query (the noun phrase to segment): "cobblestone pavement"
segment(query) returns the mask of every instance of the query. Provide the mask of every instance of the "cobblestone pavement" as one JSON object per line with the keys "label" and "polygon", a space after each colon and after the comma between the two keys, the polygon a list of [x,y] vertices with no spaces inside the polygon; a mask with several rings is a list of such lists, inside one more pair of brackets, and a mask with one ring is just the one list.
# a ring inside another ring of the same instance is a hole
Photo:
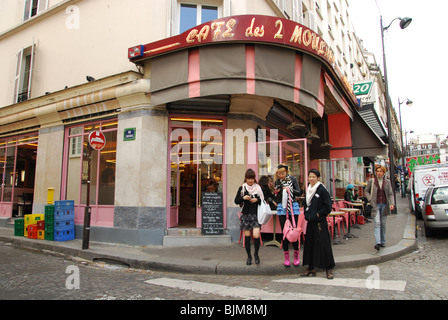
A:
{"label": "cobblestone pavement", "polygon": [[[405,291],[369,289],[364,286],[348,287],[323,284],[298,284],[278,281],[299,279],[298,275],[268,276],[225,276],[169,273],[130,269],[99,262],[88,262],[77,259],[67,259],[63,257],[14,248],[7,243],[0,243],[0,299],[5,300],[15,299],[96,300],[219,300],[230,299],[241,300],[241,296],[231,294],[224,296],[222,290],[215,291],[187,290],[148,283],[144,281],[159,279],[170,279],[185,280],[229,287],[241,292],[241,287],[266,294],[275,298],[280,294],[293,294],[302,293],[317,296],[324,299],[328,298],[370,300],[421,300],[448,299],[448,274],[445,269],[448,264],[448,233],[441,233],[434,238],[425,239],[423,231],[419,225],[419,243],[418,250],[394,260],[379,264],[371,269],[363,268],[334,269],[335,279],[354,279],[367,280],[375,269],[380,280],[389,280],[405,282]],[[324,272],[319,272],[317,277],[324,278]]]}

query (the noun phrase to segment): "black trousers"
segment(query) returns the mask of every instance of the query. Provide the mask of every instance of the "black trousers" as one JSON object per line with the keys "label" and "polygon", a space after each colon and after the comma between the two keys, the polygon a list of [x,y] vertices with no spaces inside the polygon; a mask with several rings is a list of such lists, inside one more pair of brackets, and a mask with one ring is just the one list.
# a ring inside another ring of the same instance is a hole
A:
{"label": "black trousers", "polygon": [[[279,220],[282,232],[283,235],[283,230],[286,220],[286,215],[278,215]],[[289,243],[290,243],[286,237],[283,240],[283,247],[284,251],[288,251],[289,247]],[[288,214],[288,217],[292,224],[291,216],[293,216],[297,227],[298,221],[298,215],[292,215]],[[297,241],[292,243],[294,250],[299,250],[299,242]]]}

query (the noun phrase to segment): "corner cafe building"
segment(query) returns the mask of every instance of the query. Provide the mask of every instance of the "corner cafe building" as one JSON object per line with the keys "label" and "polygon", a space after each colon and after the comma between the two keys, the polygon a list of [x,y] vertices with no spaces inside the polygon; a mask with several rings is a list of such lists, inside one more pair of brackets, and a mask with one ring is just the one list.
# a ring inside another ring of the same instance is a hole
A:
{"label": "corner cafe building", "polygon": [[[1,138],[0,155],[4,157],[2,194],[0,217],[10,217],[18,213],[16,196],[24,192],[10,175],[20,180],[19,168],[33,167],[34,182],[27,185],[27,192],[33,193],[33,213],[42,213],[47,199],[47,188],[55,188],[55,199],[75,199],[76,238],[81,238],[87,194],[88,154],[87,137],[91,131],[101,131],[106,139],[106,146],[100,151],[92,151],[90,196],[91,216],[90,240],[94,241],[115,242],[142,245],[186,245],[216,243],[228,243],[239,239],[239,207],[234,204],[234,198],[248,168],[252,168],[261,176],[273,176],[277,163],[286,163],[304,188],[307,183],[306,171],[315,166],[326,175],[323,182],[327,184],[338,174],[330,163],[332,159],[345,159],[379,154],[385,146],[358,114],[357,100],[347,82],[335,68],[333,52],[316,33],[304,26],[289,20],[270,16],[244,15],[226,17],[199,25],[177,36],[128,49],[128,57],[143,73],[128,72],[95,81],[82,95],[61,100],[36,112],[37,120],[30,119],[26,133]],[[34,148],[24,163],[17,154],[30,148]],[[96,88],[103,80],[116,85],[102,91]],[[43,119],[58,125],[38,126]],[[266,225],[261,232],[272,232],[272,225]]]}

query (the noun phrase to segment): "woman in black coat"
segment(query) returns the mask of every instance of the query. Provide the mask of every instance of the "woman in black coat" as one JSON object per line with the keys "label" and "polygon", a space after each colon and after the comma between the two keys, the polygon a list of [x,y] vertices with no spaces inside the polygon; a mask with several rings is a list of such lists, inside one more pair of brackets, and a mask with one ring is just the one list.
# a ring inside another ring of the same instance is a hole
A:
{"label": "woman in black coat", "polygon": [[244,230],[245,242],[245,247],[247,255],[246,265],[251,265],[252,261],[251,250],[251,232],[254,239],[254,250],[255,248],[254,256],[256,264],[260,264],[260,259],[258,254],[260,246],[260,233],[261,225],[259,224],[257,214],[258,206],[264,199],[263,191],[257,183],[255,173],[252,169],[248,169],[245,174],[244,184],[238,189],[234,202],[237,204],[242,205],[242,210],[241,223],[240,227],[243,232]]}
{"label": "woman in black coat", "polygon": [[333,279],[332,269],[335,267],[334,257],[332,251],[331,240],[326,218],[332,209],[332,202],[328,191],[325,186],[319,182],[320,172],[315,169],[311,169],[309,173],[309,184],[306,195],[306,199],[304,207],[305,218],[308,222],[306,232],[303,259],[303,264],[308,266],[308,270],[300,276],[315,276],[316,272],[315,267],[325,269],[327,275],[327,279]]}

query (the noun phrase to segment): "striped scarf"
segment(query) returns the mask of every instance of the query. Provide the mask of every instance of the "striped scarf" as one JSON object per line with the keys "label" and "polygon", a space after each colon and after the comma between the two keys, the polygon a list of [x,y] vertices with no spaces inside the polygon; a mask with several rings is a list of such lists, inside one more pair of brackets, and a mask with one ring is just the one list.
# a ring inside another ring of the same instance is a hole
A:
{"label": "striped scarf", "polygon": [[[288,173],[286,177],[284,180],[280,180],[280,181],[282,188],[286,188],[285,187],[289,189],[289,196],[293,197],[293,183],[290,175]],[[292,205],[290,201],[289,202],[288,194],[287,192],[283,192],[282,199],[283,200],[282,203],[284,203],[286,196],[287,209],[290,214],[294,214],[293,212],[293,208],[290,206]]]}

